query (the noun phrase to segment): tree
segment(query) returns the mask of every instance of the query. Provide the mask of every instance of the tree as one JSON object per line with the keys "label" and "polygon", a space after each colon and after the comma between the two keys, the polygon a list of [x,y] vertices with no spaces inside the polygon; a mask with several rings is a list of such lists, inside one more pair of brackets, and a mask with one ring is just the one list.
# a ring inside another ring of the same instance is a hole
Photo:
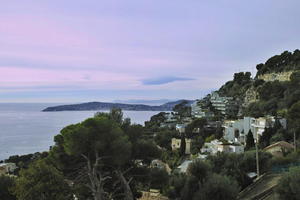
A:
{"label": "tree", "polygon": [[187,117],[191,115],[191,108],[188,104],[188,101],[185,100],[180,103],[174,106],[173,111],[178,112],[178,113],[180,116],[184,116]]}
{"label": "tree", "polygon": [[293,130],[297,130],[300,129],[300,101],[296,102],[298,103],[293,104],[291,108],[288,111],[288,117],[290,128],[295,129]]}
{"label": "tree", "polygon": [[20,175],[17,179],[15,189],[15,193],[18,199],[27,200],[69,200],[73,199],[71,191],[68,185],[65,181],[63,176],[61,172],[60,172],[52,166],[47,164],[44,160],[40,160],[31,164],[28,169],[24,169],[20,171]]}
{"label": "tree", "polygon": [[253,148],[255,145],[253,134],[251,130],[249,130],[249,131],[246,138],[246,145],[245,149],[247,150]]}
{"label": "tree", "polygon": [[288,199],[289,200],[299,200],[300,194],[300,167],[293,167],[295,168],[290,168],[289,172],[285,173],[280,180],[276,190],[280,198],[280,199],[284,200]]}
{"label": "tree", "polygon": [[198,161],[195,161],[188,166],[187,173],[188,175],[196,177],[200,182],[202,185],[204,182],[206,178],[207,180],[207,178],[211,172],[211,166],[206,162],[200,160],[196,160]]}
{"label": "tree", "polygon": [[167,187],[168,183],[169,177],[168,173],[163,169],[156,168],[152,168],[150,172],[150,178],[149,176],[150,184],[150,188],[158,189],[162,190]]}
{"label": "tree", "polygon": [[195,161],[188,166],[187,174],[188,176],[182,189],[181,194],[181,199],[183,200],[187,200],[194,199],[194,197],[197,192],[201,188],[202,188],[205,183],[210,175],[211,171],[210,165],[204,161],[198,160],[196,161]]}
{"label": "tree", "polygon": [[195,195],[193,199],[194,200],[200,199],[203,200],[232,200],[236,199],[239,191],[239,188],[237,182],[229,178],[229,177],[216,174],[212,174],[214,175],[211,175],[203,186]]}
{"label": "tree", "polygon": [[185,135],[183,132],[181,135],[180,151],[181,156],[187,155],[186,154],[186,144]]}
{"label": "tree", "polygon": [[15,178],[9,176],[1,175],[0,178],[0,199],[3,200],[16,200],[16,198],[14,194],[13,193],[13,188],[15,184]]}
{"label": "tree", "polygon": [[154,138],[157,145],[166,149],[171,150],[171,139],[175,137],[178,137],[179,135],[176,131],[168,130],[163,130],[156,133],[155,138]]}
{"label": "tree", "polygon": [[[70,179],[76,182],[76,186],[80,185],[79,195],[83,200],[87,195],[91,195],[95,199],[105,199],[112,198],[118,200],[131,200],[139,196],[138,187],[146,183],[143,177],[148,177],[148,170],[135,161],[138,160],[145,164],[149,164],[152,159],[158,159],[161,155],[161,151],[154,142],[147,134],[147,129],[140,125],[131,125],[129,119],[122,119],[122,112],[115,112],[111,111],[110,113],[97,113],[94,118],[88,119],[80,123],[65,127],[59,135],[55,136],[55,145],[50,152],[50,159],[58,168],[62,168]],[[87,194],[87,186],[90,192]]]}
{"label": "tree", "polygon": [[261,137],[259,138],[259,142],[260,148],[264,148],[270,145],[270,141],[273,136],[273,134],[274,136],[276,132],[275,131],[273,128],[265,128],[264,132],[263,132]]}
{"label": "tree", "polygon": [[127,162],[131,155],[131,144],[128,140],[128,138],[121,129],[119,123],[104,115],[97,115],[96,117],[88,119],[78,124],[68,126],[61,131],[61,135],[63,139],[63,146],[67,154],[72,155],[80,156],[84,158],[86,163],[85,173],[88,177],[89,182],[88,185],[95,200],[102,200],[107,198],[107,193],[105,192],[104,185],[112,176],[111,172],[114,171],[114,175],[118,178],[124,193],[124,199],[133,199],[133,195],[128,182],[121,171],[121,166]]}

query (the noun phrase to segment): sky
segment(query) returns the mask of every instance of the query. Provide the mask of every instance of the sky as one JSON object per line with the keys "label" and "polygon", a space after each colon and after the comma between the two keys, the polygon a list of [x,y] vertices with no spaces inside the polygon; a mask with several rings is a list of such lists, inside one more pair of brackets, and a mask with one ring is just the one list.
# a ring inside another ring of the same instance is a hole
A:
{"label": "sky", "polygon": [[190,0],[84,0],[0,0],[0,102],[77,102],[150,99],[197,99],[218,88],[233,77],[233,73],[244,71],[256,72],[255,68],[256,64],[264,62],[269,58],[286,50],[293,51],[300,47],[300,0],[254,0],[250,1],[232,0],[212,0],[208,1]]}

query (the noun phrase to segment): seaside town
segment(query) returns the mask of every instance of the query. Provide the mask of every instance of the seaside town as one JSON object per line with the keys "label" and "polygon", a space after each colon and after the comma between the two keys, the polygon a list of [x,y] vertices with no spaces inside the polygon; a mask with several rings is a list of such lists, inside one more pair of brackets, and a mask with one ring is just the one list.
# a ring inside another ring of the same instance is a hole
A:
{"label": "seaside town", "polygon": [[155,0],[43,0],[1,1],[0,12],[0,200],[300,200],[300,0],[254,0],[250,1],[232,0],[205,1]]}
{"label": "seaside town", "polygon": [[[0,163],[0,172],[3,182],[11,183],[15,189],[15,195],[20,195],[20,199],[29,199],[23,196],[26,189],[35,196],[34,187],[28,189],[28,184],[45,187],[54,175],[56,185],[49,185],[54,189],[61,186],[64,193],[58,193],[56,199],[123,199],[156,200],[179,199],[185,200],[197,199],[281,199],[285,195],[292,195],[288,189],[289,184],[299,184],[300,151],[296,148],[299,143],[300,106],[299,93],[300,73],[297,66],[290,63],[299,63],[300,51],[295,49],[294,53],[284,52],[280,55],[271,58],[264,64],[257,65],[257,76],[252,76],[250,72],[243,72],[235,73],[233,79],[222,86],[219,90],[211,92],[201,99],[193,100],[181,100],[174,106],[172,111],[164,111],[152,116],[150,120],[145,122],[144,126],[130,123],[130,119],[124,117],[121,109],[113,107],[109,113],[97,112],[94,117],[77,124],[65,127],[54,139],[55,143],[48,152],[12,156]],[[276,63],[287,63],[280,69]],[[46,181],[39,178],[45,174]],[[116,197],[108,196],[117,193]],[[30,199],[36,199],[31,195]]]}

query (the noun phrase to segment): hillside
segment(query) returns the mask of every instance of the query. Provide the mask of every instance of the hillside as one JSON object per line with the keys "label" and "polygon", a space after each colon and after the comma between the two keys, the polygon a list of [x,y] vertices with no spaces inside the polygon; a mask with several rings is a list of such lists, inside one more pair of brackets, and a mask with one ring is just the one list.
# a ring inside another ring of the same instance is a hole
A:
{"label": "hillside", "polygon": [[257,117],[265,115],[278,115],[285,116],[288,109],[300,99],[300,51],[295,49],[294,53],[286,51],[279,55],[274,56],[269,59],[263,64],[257,64],[257,73],[255,78],[251,78],[251,72],[245,72],[235,73],[233,80],[227,82],[217,91],[223,96],[233,97],[239,103],[240,107],[239,112],[241,115],[245,115]]}
{"label": "hillside", "polygon": [[43,112],[64,111],[81,111],[102,110],[109,110],[113,108],[119,108],[123,110],[140,111],[171,111],[175,105],[176,105],[184,101],[188,101],[189,103],[193,102],[189,100],[179,100],[174,102],[169,102],[159,106],[153,106],[141,104],[129,104],[119,103],[99,102],[92,102],[77,104],[67,105],[63,105],[51,107],[48,107],[41,111],[43,111]]}

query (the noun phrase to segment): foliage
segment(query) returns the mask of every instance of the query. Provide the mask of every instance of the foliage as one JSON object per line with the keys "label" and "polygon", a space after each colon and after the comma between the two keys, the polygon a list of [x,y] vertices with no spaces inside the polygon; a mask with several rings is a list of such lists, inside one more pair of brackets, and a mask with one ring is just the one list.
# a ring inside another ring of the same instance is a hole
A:
{"label": "foliage", "polygon": [[157,114],[152,116],[149,121],[147,121],[145,122],[145,126],[148,130],[149,129],[153,131],[155,131],[159,130],[160,125],[163,121],[164,123],[165,117],[164,115],[167,113],[163,112],[161,112]]}
{"label": "foliage", "polygon": [[237,195],[238,195],[239,189],[237,182],[226,176],[224,176],[216,174],[212,174],[208,179],[201,189],[194,195],[193,200],[201,199],[202,200],[212,200],[210,199],[219,200],[232,200],[236,199]]}
{"label": "foliage", "polygon": [[248,88],[250,88],[252,81],[250,72],[242,72],[238,73],[235,73],[234,75],[234,79],[231,81],[229,81],[219,89],[219,94],[223,96],[232,97],[234,97],[236,100],[244,97],[246,92]]}
{"label": "foliage", "polygon": [[[113,110],[109,113],[97,113],[94,118],[90,118],[80,123],[71,125],[64,128],[59,135],[55,136],[55,141],[56,145],[52,148],[48,159],[65,172],[67,177],[75,181],[79,191],[77,196],[82,199],[89,197],[92,194],[95,199],[111,198],[118,199],[132,199],[139,196],[138,188],[144,189],[140,185],[145,185],[147,181],[143,178],[148,176],[148,170],[143,170],[143,165],[148,166],[152,160],[160,157],[161,153],[154,141],[148,137],[146,129],[142,125],[130,124],[130,120],[122,118],[123,113],[118,110]],[[88,185],[88,189],[84,185]]]}
{"label": "foliage", "polygon": [[181,136],[180,150],[180,154],[181,156],[185,156],[186,154],[186,141],[185,134],[182,133]]}
{"label": "foliage", "polygon": [[179,198],[183,200],[212,199],[235,199],[239,190],[237,183],[232,179],[226,176],[214,174],[212,173],[210,164],[207,161],[197,160],[189,165],[188,170],[186,175],[180,174],[173,176],[170,183],[169,197],[173,199]]}
{"label": "foliage", "polygon": [[300,101],[296,102],[298,103],[293,104],[291,108],[288,110],[288,114],[289,124],[294,130],[298,130],[300,127]]}
{"label": "foliage", "polygon": [[188,166],[187,173],[188,175],[196,177],[200,182],[201,183],[203,184],[205,180],[209,175],[211,171],[211,167],[209,163],[199,160],[197,160],[193,162]]}
{"label": "foliage", "polygon": [[150,178],[149,176],[150,184],[150,188],[158,189],[162,190],[167,189],[169,180],[169,176],[167,172],[165,170],[157,168],[152,168],[150,172]]}
{"label": "foliage", "polygon": [[[245,188],[247,186],[251,183],[251,181],[247,175],[247,173],[256,171],[256,158],[255,151],[248,151],[243,154],[225,153],[219,153],[213,156],[211,155],[207,157],[207,158],[211,164],[212,168],[212,171],[215,173],[224,175],[229,176],[235,179],[238,183],[241,188]],[[272,156],[270,154],[262,152],[259,152],[259,161],[261,168],[261,172],[265,172],[269,169],[270,165],[270,161]]]}
{"label": "foliage", "polygon": [[246,145],[245,149],[248,150],[254,147],[255,145],[253,134],[251,130],[249,130],[249,131],[246,138]]}
{"label": "foliage", "polygon": [[257,75],[261,75],[263,74],[276,72],[276,73],[285,71],[294,70],[299,70],[300,68],[300,52],[298,49],[293,52],[293,53],[286,51],[284,52],[280,55],[276,55],[267,60],[264,64],[262,63],[256,66],[257,70]]}
{"label": "foliage", "polygon": [[30,165],[28,169],[24,169],[20,171],[20,176],[16,182],[15,193],[18,199],[27,200],[42,200],[40,199],[49,200],[54,200],[52,199],[60,200],[64,200],[73,199],[71,191],[64,179],[63,175],[56,169],[53,166],[49,165],[44,161],[40,160]]}
{"label": "foliage", "polygon": [[183,117],[187,117],[191,116],[191,108],[188,104],[188,101],[182,101],[182,102],[174,106],[173,111],[178,112],[179,115]]}
{"label": "foliage", "polygon": [[9,157],[9,158],[4,161],[8,163],[10,162],[12,163],[16,163],[16,164],[18,168],[14,173],[17,174],[19,170],[24,168],[28,168],[28,167],[31,163],[40,159],[42,159],[48,156],[48,152],[44,152],[40,153],[41,152],[35,152],[37,153],[22,155],[14,155]]}
{"label": "foliage", "polygon": [[176,167],[182,162],[182,158],[179,151],[175,150],[176,151],[163,151],[161,157],[162,161],[167,163],[168,164],[171,169],[172,167],[172,169]]}
{"label": "foliage", "polygon": [[294,168],[290,168],[290,171],[284,174],[280,180],[276,190],[278,194],[280,199],[285,200],[287,199],[292,200],[298,200],[300,195],[300,167],[292,167]]}
{"label": "foliage", "polygon": [[258,117],[266,115],[271,115],[275,116],[279,114],[284,116],[287,110],[291,109],[291,107],[299,101],[300,95],[300,72],[296,70],[291,76],[291,81],[282,82],[278,81],[266,82],[262,82],[261,85],[257,86],[256,89],[259,94],[259,101],[252,103],[245,109],[244,114],[249,116]]}
{"label": "foliage", "polygon": [[193,138],[191,144],[191,153],[193,154],[197,154],[200,150],[204,144],[204,140],[202,136],[197,136]]}
{"label": "foliage", "polygon": [[9,176],[1,175],[0,178],[0,199],[3,200],[16,200],[16,196],[13,193],[13,188],[15,184],[15,178]]}
{"label": "foliage", "polygon": [[172,130],[162,130],[158,132],[157,132],[154,139],[156,144],[163,148],[168,149],[166,150],[171,150],[171,140],[172,138],[176,138],[179,137],[178,133],[176,131]]}

